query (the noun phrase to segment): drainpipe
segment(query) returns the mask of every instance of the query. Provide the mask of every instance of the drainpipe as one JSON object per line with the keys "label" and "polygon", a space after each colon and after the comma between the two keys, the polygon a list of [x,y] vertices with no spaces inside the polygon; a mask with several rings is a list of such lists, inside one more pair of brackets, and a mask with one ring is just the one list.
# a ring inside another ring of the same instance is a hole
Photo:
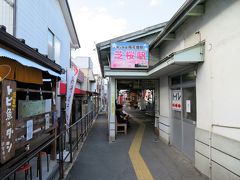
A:
{"label": "drainpipe", "polygon": [[13,11],[14,11],[13,14],[13,36],[16,37],[17,23],[17,0],[14,0]]}
{"label": "drainpipe", "polygon": [[213,125],[212,123],[210,128],[209,135],[209,180],[213,179],[212,178],[212,137]]}

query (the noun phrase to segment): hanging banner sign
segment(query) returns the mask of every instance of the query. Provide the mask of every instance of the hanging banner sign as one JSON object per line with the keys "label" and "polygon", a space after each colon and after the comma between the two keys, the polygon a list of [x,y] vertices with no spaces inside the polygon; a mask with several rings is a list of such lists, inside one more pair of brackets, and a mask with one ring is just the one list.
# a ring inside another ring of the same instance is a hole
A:
{"label": "hanging banner sign", "polygon": [[172,93],[172,110],[181,111],[182,109],[182,94],[181,90],[173,90]]}
{"label": "hanging banner sign", "polygon": [[74,68],[68,68],[67,71],[67,84],[66,101],[66,125],[68,128],[70,124],[71,114],[72,104],[73,100],[74,92],[76,84],[79,71],[79,68],[78,68],[74,66],[72,67]]}
{"label": "hanging banner sign", "polygon": [[[79,69],[78,77],[77,78],[79,82],[83,83],[84,81],[84,73]],[[73,68],[77,68],[77,65],[72,61],[71,60],[71,64]]]}
{"label": "hanging banner sign", "polygon": [[14,81],[7,80],[3,80],[1,86],[2,95],[1,104],[1,114],[0,131],[1,135],[0,139],[1,145],[0,163],[4,163],[9,160],[13,157],[15,156],[15,130],[16,110],[16,82]]}

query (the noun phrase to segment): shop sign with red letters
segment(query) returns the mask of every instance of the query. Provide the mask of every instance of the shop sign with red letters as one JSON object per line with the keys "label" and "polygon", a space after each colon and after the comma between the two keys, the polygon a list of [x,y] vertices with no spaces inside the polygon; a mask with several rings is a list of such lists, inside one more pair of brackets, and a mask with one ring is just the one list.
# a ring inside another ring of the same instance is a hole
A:
{"label": "shop sign with red letters", "polygon": [[173,90],[172,93],[172,110],[181,111],[182,109],[182,94],[181,90]]}

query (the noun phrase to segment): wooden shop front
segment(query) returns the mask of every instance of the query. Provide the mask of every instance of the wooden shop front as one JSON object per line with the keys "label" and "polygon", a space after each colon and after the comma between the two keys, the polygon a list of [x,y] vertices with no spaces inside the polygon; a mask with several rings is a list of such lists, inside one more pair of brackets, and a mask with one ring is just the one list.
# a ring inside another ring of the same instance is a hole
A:
{"label": "wooden shop front", "polygon": [[[0,157],[0,179],[7,176],[17,169],[13,169],[9,170],[9,168],[21,166],[24,158],[28,157],[32,157],[38,148],[54,139],[57,133],[58,122],[56,104],[56,95],[57,89],[56,85],[60,78],[59,78],[64,71],[60,66],[46,56],[38,52],[38,50],[30,47],[23,42],[10,35],[0,28],[0,99],[0,132],[1,136],[0,141],[1,146]],[[57,145],[55,140],[44,151],[51,155],[51,160],[56,158]]]}

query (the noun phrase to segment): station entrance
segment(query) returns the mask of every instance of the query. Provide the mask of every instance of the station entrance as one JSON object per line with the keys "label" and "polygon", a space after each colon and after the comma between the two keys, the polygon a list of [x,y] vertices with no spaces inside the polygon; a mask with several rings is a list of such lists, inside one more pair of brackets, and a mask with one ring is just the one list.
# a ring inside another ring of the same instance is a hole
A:
{"label": "station entrance", "polygon": [[138,109],[143,111],[147,111],[149,114],[154,115],[155,113],[155,98],[154,100],[155,92],[155,86],[156,80],[128,80],[124,79],[126,80],[116,80],[117,86],[117,103],[123,105],[127,106],[133,109]]}
{"label": "station entrance", "polygon": [[[123,115],[128,115],[138,117],[147,115],[149,120],[153,121],[153,128],[154,128],[156,111],[158,111],[159,101],[156,99],[159,99],[158,80],[152,79],[118,79],[112,80],[112,77],[111,82],[109,87],[110,89],[109,98],[111,101],[111,105],[109,109],[109,123],[110,137],[114,139],[109,139],[115,141],[118,132],[118,128],[125,128],[123,127],[117,127],[118,123],[123,123],[123,118],[125,117],[119,115],[119,113]],[[125,132],[124,130],[119,132]]]}

